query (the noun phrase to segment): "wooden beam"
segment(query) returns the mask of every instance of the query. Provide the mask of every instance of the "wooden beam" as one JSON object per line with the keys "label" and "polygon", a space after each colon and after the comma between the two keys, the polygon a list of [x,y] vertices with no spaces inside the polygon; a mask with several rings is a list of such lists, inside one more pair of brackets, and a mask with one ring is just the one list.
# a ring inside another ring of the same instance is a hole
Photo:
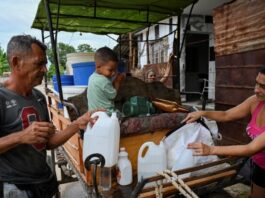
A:
{"label": "wooden beam", "polygon": [[[185,183],[190,187],[202,186],[222,179],[232,177],[236,175],[237,171],[235,170],[232,170],[213,175],[195,180],[189,181]],[[178,191],[175,187],[171,185],[172,186],[164,187],[162,190],[163,194],[172,194],[177,192]],[[147,192],[140,194],[139,198],[154,198],[155,196],[155,192],[153,191],[149,191],[151,192]]]}

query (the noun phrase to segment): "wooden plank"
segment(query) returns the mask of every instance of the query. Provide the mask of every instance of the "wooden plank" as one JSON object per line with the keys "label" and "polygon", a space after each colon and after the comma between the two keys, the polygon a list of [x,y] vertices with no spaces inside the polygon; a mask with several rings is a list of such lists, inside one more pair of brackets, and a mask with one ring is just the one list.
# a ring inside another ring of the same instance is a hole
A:
{"label": "wooden plank", "polygon": [[53,116],[55,116],[60,120],[62,120],[60,121],[67,125],[71,124],[71,121],[67,118],[65,118],[62,111],[57,111],[59,110],[53,107],[50,107],[48,108],[50,112],[51,112]]}
{"label": "wooden plank", "polygon": [[[202,186],[225,178],[229,178],[235,176],[237,172],[235,171],[237,170],[232,170],[228,171],[221,173],[206,177],[195,180],[189,181],[185,183],[190,187]],[[166,187],[162,189],[163,194],[170,194],[174,193],[178,191],[175,187],[171,185],[171,186]],[[155,197],[155,192],[153,191],[149,192],[147,192],[140,194],[139,198],[151,198]]]}

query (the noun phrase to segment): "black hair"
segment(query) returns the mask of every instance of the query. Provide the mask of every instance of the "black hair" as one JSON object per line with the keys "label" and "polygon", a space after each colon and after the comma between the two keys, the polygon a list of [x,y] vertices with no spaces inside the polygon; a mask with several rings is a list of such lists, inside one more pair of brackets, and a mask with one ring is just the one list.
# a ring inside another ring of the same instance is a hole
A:
{"label": "black hair", "polygon": [[261,66],[261,67],[259,71],[259,73],[264,74],[265,76],[265,65]]}
{"label": "black hair", "polygon": [[13,36],[8,43],[7,48],[7,58],[10,65],[10,63],[12,55],[18,53],[25,54],[32,51],[31,45],[34,44],[38,45],[43,51],[46,51],[47,47],[40,41],[34,37],[33,37],[30,35],[16,35],[18,36]]}
{"label": "black hair", "polygon": [[111,49],[107,47],[101,47],[103,48],[99,48],[96,52],[94,57],[95,59],[96,64],[97,62],[101,62],[105,63],[109,61],[111,61],[118,62],[118,58],[116,53]]}

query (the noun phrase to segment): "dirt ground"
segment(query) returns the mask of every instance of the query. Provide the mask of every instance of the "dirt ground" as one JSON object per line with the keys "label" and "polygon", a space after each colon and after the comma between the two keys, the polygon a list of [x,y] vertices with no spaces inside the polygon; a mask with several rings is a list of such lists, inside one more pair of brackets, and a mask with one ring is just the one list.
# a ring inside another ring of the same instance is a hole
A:
{"label": "dirt ground", "polygon": [[248,198],[250,191],[250,186],[240,183],[230,186],[223,189],[218,190],[208,194],[199,197],[206,198]]}

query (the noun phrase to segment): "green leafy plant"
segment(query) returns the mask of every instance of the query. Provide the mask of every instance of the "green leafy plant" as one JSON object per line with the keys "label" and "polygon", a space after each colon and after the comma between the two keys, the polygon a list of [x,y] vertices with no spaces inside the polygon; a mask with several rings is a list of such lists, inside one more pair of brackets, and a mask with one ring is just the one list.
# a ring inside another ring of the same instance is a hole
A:
{"label": "green leafy plant", "polygon": [[4,49],[1,48],[1,45],[0,47],[0,75],[1,75],[5,72],[11,71],[10,70],[10,68],[8,64],[6,52],[5,54]]}
{"label": "green leafy plant", "polygon": [[[59,63],[61,66],[65,68],[66,66],[66,54],[71,53],[72,53],[76,52],[75,48],[73,46],[63,43],[59,42],[61,43],[58,43],[57,48],[58,57]],[[51,63],[53,65],[55,65],[53,56],[53,52],[51,46],[52,45],[48,45],[47,53],[48,59]]]}
{"label": "green leafy plant", "polygon": [[[50,81],[52,77],[52,76],[56,74],[55,65],[50,65],[49,69],[48,70],[47,75],[48,81]],[[62,66],[60,66],[59,71],[60,69],[60,74],[63,74],[64,72],[64,67]]]}
{"label": "green leafy plant", "polygon": [[77,51],[80,52],[94,52],[97,50],[93,48],[88,44],[80,44],[79,46],[78,44]]}

